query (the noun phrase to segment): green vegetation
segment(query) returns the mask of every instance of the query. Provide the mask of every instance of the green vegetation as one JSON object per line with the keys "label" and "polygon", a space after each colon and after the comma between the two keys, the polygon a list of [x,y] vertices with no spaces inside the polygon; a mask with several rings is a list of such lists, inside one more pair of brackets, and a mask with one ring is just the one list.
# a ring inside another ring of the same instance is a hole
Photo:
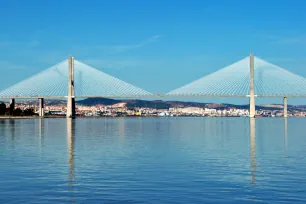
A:
{"label": "green vegetation", "polygon": [[22,110],[18,108],[13,111],[13,116],[33,116],[38,114],[35,114],[33,109],[26,109],[22,111]]}
{"label": "green vegetation", "polygon": [[18,108],[13,110],[13,114],[11,115],[16,116],[21,116],[22,114],[22,110]]}
{"label": "green vegetation", "polygon": [[13,115],[14,111],[14,104],[10,104],[9,111],[9,115]]}
{"label": "green vegetation", "polygon": [[1,103],[0,106],[0,115],[5,115],[6,111],[6,105],[3,103]]}
{"label": "green vegetation", "polygon": [[35,114],[34,110],[29,108],[30,109],[21,110],[20,108],[14,109],[12,105],[9,107],[9,111],[7,113],[7,109],[5,104],[3,103],[1,103],[0,106],[0,115],[17,116],[33,116],[38,114]]}

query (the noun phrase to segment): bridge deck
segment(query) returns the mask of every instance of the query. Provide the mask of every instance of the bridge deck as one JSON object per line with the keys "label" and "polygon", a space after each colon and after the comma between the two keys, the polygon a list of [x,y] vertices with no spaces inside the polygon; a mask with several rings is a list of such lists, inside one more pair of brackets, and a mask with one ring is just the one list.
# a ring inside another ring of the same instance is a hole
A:
{"label": "bridge deck", "polygon": [[[115,96],[74,96],[74,98],[101,98],[122,99],[128,99],[132,98],[136,99],[141,98],[247,98],[250,96],[248,95],[213,95],[201,94],[197,94],[191,95],[193,94],[185,95],[161,95],[157,94],[159,95],[143,95],[139,96],[135,95],[119,96],[113,95]],[[0,99],[12,99],[10,98],[19,99],[36,99],[40,98],[49,99],[65,99],[69,97],[67,96],[7,96],[3,97],[0,97]],[[255,97],[260,98],[285,98],[283,97],[292,98],[306,98],[306,95],[255,95]]]}

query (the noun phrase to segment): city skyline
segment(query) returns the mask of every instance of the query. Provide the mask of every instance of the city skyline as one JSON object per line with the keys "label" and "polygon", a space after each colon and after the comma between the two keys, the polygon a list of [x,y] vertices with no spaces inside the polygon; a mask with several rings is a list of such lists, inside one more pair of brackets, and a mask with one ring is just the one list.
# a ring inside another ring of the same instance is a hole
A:
{"label": "city skyline", "polygon": [[[157,101],[153,102],[149,101],[141,101],[141,100],[133,105],[134,100],[117,100],[107,101],[111,99],[96,101],[96,98],[92,101],[86,99],[77,103],[75,112],[78,117],[128,117],[132,116],[145,117],[157,116],[166,117],[182,117],[186,116],[193,117],[248,117],[249,115],[248,105],[220,104],[183,102],[173,101]],[[46,100],[43,111],[46,117],[56,117],[60,116],[65,117],[67,110],[66,102],[63,100]],[[257,105],[255,113],[256,117],[284,117],[284,108],[283,104],[268,104],[266,105]],[[40,114],[39,101],[31,100],[33,101],[21,100],[15,104],[15,109],[19,109],[22,111],[29,111],[33,114]],[[296,106],[288,105],[288,117],[306,117],[306,111],[305,106]],[[10,110],[10,102],[6,103],[7,110],[3,117],[11,117],[9,110]],[[14,115],[17,116],[29,116],[27,115]]]}

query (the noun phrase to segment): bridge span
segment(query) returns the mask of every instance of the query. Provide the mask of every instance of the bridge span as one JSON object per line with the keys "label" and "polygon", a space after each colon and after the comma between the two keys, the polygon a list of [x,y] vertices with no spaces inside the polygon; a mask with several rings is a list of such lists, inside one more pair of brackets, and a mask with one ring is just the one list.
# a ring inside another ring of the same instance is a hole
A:
{"label": "bridge span", "polygon": [[229,97],[236,98],[249,98],[249,117],[255,117],[256,112],[255,107],[255,98],[260,97],[270,97],[283,98],[284,102],[284,117],[288,117],[287,110],[287,98],[306,97],[306,79],[303,77],[290,72],[278,66],[265,61],[251,54],[250,56],[219,70],[172,91],[165,94],[154,94],[102,72],[70,57],[66,60],[53,66],[46,70],[31,77],[4,90],[0,91],[0,99],[10,99],[11,106],[14,107],[15,103],[15,99],[39,99],[39,116],[44,118],[44,99],[67,99],[67,117],[75,117],[75,98],[163,98],[167,97],[190,98],[194,97],[199,98]]}

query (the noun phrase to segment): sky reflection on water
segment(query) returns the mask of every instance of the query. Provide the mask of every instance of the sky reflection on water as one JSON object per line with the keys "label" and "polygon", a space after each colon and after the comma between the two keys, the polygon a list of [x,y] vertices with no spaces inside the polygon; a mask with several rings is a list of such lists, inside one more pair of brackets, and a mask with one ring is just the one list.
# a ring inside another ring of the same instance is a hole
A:
{"label": "sky reflection on water", "polygon": [[256,201],[267,203],[283,202],[288,203],[304,203],[306,199],[304,193],[306,177],[304,173],[306,169],[305,151],[306,141],[303,127],[306,122],[304,118],[260,118],[254,119],[242,118],[92,118],[88,119],[46,119],[24,120],[0,120],[0,156],[1,160],[0,177],[0,203],[52,203],[56,202],[65,203],[75,202],[80,203],[195,203],[252,203]]}

